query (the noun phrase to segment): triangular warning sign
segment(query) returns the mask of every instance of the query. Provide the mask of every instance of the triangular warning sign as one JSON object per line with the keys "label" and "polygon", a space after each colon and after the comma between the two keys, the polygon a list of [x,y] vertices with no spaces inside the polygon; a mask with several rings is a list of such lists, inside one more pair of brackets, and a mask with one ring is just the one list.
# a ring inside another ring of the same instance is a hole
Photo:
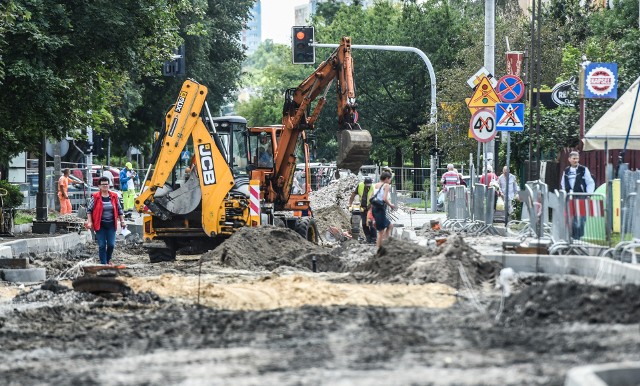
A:
{"label": "triangular warning sign", "polygon": [[476,88],[474,93],[470,99],[468,106],[470,108],[491,108],[495,107],[496,103],[500,102],[499,98],[487,77],[483,77],[479,84]]}
{"label": "triangular warning sign", "polygon": [[[474,108],[468,107],[469,110],[472,116],[478,109],[479,108]],[[471,129],[469,129],[468,132],[468,138],[475,138],[472,133]],[[471,99],[472,98],[465,98],[465,103],[468,105]]]}
{"label": "triangular warning sign", "polygon": [[479,108],[469,107],[469,105],[471,98],[465,98],[465,102],[472,116],[478,109]]}

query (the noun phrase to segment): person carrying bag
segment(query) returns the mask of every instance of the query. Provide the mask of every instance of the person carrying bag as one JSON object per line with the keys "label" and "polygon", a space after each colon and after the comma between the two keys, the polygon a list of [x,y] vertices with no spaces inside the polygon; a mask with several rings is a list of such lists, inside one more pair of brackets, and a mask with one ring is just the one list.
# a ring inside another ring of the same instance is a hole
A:
{"label": "person carrying bag", "polygon": [[375,220],[376,228],[378,235],[376,242],[378,249],[381,245],[383,240],[387,239],[390,236],[393,226],[386,214],[386,205],[393,209],[397,208],[389,200],[390,183],[392,178],[391,173],[385,171],[381,173],[380,180],[374,187],[374,192],[370,201],[372,208],[372,213]]}

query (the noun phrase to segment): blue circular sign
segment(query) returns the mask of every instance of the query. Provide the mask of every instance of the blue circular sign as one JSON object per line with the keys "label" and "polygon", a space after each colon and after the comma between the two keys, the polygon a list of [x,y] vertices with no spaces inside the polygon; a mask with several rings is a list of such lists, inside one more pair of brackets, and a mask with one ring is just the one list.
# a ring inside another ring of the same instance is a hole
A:
{"label": "blue circular sign", "polygon": [[505,103],[514,103],[519,101],[524,95],[525,87],[523,81],[518,77],[514,75],[504,75],[498,82],[496,89],[497,94],[500,100]]}

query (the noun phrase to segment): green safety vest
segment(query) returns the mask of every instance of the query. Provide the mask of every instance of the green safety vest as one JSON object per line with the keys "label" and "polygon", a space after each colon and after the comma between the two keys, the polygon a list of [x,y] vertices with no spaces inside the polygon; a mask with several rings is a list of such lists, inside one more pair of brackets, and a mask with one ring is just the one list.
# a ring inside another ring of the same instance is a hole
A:
{"label": "green safety vest", "polygon": [[[363,201],[364,194],[365,184],[364,182],[360,182],[357,188],[357,192],[360,198],[361,204],[362,204],[364,200]],[[369,205],[370,199],[373,193],[373,185],[374,184],[370,185],[367,194],[366,205],[364,206],[368,207]]]}

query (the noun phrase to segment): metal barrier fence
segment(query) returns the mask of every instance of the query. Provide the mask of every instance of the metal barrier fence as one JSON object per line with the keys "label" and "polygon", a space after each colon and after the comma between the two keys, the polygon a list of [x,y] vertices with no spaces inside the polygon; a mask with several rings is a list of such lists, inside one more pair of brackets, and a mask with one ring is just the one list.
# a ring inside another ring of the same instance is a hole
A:
{"label": "metal barrier fence", "polygon": [[466,187],[462,186],[452,186],[447,189],[445,201],[445,208],[447,215],[447,219],[443,224],[444,229],[464,229],[465,225],[470,221],[469,216],[469,201]]}
{"label": "metal barrier fence", "polygon": [[552,236],[553,244],[550,248],[549,254],[578,255],[601,255],[608,249],[610,241],[610,235],[607,231],[608,223],[605,195],[597,193],[567,193],[563,191],[556,191],[553,195],[549,195],[553,215]]}
{"label": "metal barrier fence", "polygon": [[621,226],[620,231],[621,241],[625,241],[634,238],[640,238],[640,221],[634,221],[636,210],[637,197],[640,193],[640,187],[638,181],[640,181],[640,171],[631,171],[627,170],[620,174],[620,193],[621,201],[620,206]]}
{"label": "metal barrier fence", "polygon": [[486,186],[482,184],[476,184],[472,190],[464,186],[458,186],[450,187],[447,192],[447,218],[441,226],[445,229],[455,230],[474,234],[490,234],[497,235],[499,233],[493,225],[495,209],[495,201],[496,193],[495,188]]}
{"label": "metal barrier fence", "polygon": [[[640,251],[640,221],[637,220],[640,218],[640,182],[633,172],[626,172],[624,176],[621,176],[621,193],[624,191],[625,195],[621,203],[621,240],[612,248],[608,249],[605,253],[606,256],[625,262],[637,264],[639,260]],[[623,191],[622,187],[627,188]]]}

